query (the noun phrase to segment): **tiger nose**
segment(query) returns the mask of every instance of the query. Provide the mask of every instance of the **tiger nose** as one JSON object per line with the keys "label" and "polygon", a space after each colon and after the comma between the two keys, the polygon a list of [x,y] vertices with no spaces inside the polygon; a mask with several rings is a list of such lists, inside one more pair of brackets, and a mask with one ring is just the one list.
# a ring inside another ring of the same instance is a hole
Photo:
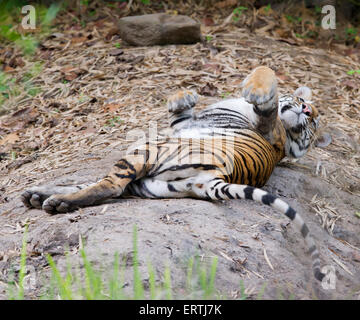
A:
{"label": "tiger nose", "polygon": [[307,105],[303,104],[302,107],[302,112],[306,114],[307,115],[311,115],[312,111],[311,113],[311,110]]}

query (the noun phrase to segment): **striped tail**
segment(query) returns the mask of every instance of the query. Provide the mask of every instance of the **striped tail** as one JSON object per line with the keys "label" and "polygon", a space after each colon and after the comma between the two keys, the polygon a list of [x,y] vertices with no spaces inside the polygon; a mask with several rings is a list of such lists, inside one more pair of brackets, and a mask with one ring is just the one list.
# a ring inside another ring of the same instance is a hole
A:
{"label": "striped tail", "polygon": [[293,222],[304,238],[313,262],[312,268],[316,279],[322,281],[325,275],[320,270],[320,257],[314,241],[307,226],[300,215],[290,206],[282,200],[261,189],[245,185],[231,184],[227,183],[220,179],[215,179],[208,183],[206,186],[205,196],[211,199],[216,200],[239,199],[250,199],[270,206],[286,215]]}

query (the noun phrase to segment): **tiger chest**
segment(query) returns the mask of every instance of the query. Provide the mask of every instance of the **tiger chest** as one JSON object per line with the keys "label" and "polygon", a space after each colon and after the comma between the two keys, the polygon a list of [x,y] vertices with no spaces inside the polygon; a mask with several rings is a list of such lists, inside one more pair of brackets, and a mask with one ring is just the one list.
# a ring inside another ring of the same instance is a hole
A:
{"label": "tiger chest", "polygon": [[274,169],[277,162],[277,155],[275,149],[264,139],[260,138],[252,141],[241,139],[235,141],[233,150],[228,150],[226,161],[224,168],[226,172],[223,176],[226,181],[230,183],[243,184],[258,187],[263,186],[269,179]]}

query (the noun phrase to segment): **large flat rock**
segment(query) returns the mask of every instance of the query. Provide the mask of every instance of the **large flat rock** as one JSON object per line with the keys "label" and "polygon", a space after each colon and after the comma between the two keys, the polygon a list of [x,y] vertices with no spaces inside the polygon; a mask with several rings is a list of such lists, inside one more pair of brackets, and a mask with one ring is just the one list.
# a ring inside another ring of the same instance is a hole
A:
{"label": "large flat rock", "polygon": [[139,46],[164,45],[169,44],[190,44],[198,42],[201,40],[200,24],[188,16],[180,15],[170,15],[162,13],[157,14],[153,14],[137,16],[132,16],[121,18],[118,22],[118,26],[120,31],[120,35],[123,40],[132,45]]}

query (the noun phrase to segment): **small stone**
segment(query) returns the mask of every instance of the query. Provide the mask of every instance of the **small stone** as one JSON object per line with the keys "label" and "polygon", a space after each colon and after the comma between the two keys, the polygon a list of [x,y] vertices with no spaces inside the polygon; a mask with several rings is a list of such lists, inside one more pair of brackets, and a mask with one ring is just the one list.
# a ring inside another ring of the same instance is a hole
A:
{"label": "small stone", "polygon": [[109,53],[109,55],[114,56],[118,56],[123,54],[124,52],[123,50],[119,49],[113,49],[115,50],[111,50]]}
{"label": "small stone", "polygon": [[360,262],[360,254],[356,252],[352,252],[352,260],[356,262]]}

